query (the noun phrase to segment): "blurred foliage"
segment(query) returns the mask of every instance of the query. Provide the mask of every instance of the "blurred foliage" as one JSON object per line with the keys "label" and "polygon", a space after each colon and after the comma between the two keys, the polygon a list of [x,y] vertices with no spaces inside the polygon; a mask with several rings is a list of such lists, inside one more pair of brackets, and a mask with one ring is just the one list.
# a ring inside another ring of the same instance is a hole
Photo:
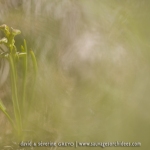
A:
{"label": "blurred foliage", "polygon": [[[22,36],[15,39],[20,41],[24,38],[27,39],[27,43],[35,52],[38,60],[39,72],[36,90],[36,96],[32,106],[33,109],[30,118],[29,127],[33,126],[34,132],[37,132],[37,140],[78,141],[136,141],[142,143],[142,147],[138,148],[143,150],[148,149],[149,143],[149,129],[150,123],[149,110],[150,104],[149,100],[150,96],[150,60],[149,41],[150,29],[149,31],[150,21],[149,17],[150,7],[148,0],[126,0],[122,1],[118,0],[109,0],[105,1],[99,0],[65,0],[61,1],[57,0],[30,1],[8,0],[0,0],[0,24],[5,23],[16,28],[19,28],[22,32]],[[0,130],[1,133],[6,133],[8,129],[9,125],[6,126],[7,122],[1,117],[0,125],[6,130]],[[6,98],[8,88],[2,87],[6,89]],[[133,149],[131,146],[125,149]],[[85,150],[88,148],[77,148]],[[2,140],[6,136],[1,136]]]}

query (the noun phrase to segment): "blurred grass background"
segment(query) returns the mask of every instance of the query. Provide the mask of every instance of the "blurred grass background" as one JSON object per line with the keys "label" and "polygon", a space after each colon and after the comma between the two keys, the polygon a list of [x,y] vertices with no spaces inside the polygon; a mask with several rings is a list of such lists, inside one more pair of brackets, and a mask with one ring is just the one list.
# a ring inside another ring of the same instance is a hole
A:
{"label": "blurred grass background", "polygon": [[[150,122],[149,112],[150,104],[149,100],[150,96],[150,54],[149,48],[150,24],[150,3],[146,0],[121,0],[109,0],[105,1],[99,0],[65,0],[61,1],[57,0],[45,0],[39,1],[33,0],[29,1],[21,0],[0,0],[0,24],[5,24],[21,30],[22,34],[16,38],[19,49],[25,37],[27,41],[28,47],[33,49],[36,54],[38,62],[39,70],[34,101],[32,104],[32,114],[30,114],[30,122],[27,122],[29,128],[36,132],[35,140],[56,141],[89,141],[93,142],[106,141],[130,141],[141,142],[142,146],[139,149],[143,150],[148,149],[150,134],[149,132]],[[8,140],[7,133],[11,132],[10,125],[0,112],[0,137],[1,143]],[[7,81],[0,89],[0,95],[11,110],[11,102],[9,98],[10,91]],[[82,147],[77,149],[96,149],[94,148],[86,148]],[[124,149],[133,149],[131,146]],[[28,87],[29,91],[33,90]],[[59,147],[60,150],[65,148]],[[65,149],[73,149],[68,147]],[[31,79],[29,78],[29,84]]]}

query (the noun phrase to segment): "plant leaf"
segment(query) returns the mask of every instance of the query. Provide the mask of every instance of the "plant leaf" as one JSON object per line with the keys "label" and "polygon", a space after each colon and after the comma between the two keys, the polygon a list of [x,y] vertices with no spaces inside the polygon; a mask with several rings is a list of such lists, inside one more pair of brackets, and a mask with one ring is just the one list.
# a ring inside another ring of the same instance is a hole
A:
{"label": "plant leaf", "polygon": [[2,111],[6,111],[6,108],[3,103],[1,99],[0,100],[0,108]]}

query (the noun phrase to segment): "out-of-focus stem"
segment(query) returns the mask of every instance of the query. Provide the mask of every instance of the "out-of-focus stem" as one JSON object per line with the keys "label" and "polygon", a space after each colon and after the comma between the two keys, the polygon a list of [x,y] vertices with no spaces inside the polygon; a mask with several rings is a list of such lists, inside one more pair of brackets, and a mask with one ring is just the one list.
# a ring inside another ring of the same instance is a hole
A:
{"label": "out-of-focus stem", "polygon": [[12,52],[9,56],[9,59],[11,71],[11,77],[12,93],[12,99],[14,108],[14,112],[17,125],[18,131],[19,136],[21,133],[22,127],[22,123],[20,109],[18,99],[17,86],[16,75],[15,64],[12,54],[13,56]]}
{"label": "out-of-focus stem", "polygon": [[37,75],[38,68],[36,58],[34,53],[31,49],[30,52],[32,60],[34,71],[34,76],[32,85],[32,89],[31,98],[28,106],[29,106],[28,110],[29,109],[30,110],[30,106],[32,102],[32,101],[34,98],[35,86]]}
{"label": "out-of-focus stem", "polygon": [[22,45],[21,48],[22,52],[25,53],[26,53],[26,55],[24,55],[23,60],[23,88],[22,101],[22,107],[23,111],[25,107],[24,108],[25,104],[26,98],[26,89],[27,75],[27,48],[26,42],[24,39],[24,48]]}

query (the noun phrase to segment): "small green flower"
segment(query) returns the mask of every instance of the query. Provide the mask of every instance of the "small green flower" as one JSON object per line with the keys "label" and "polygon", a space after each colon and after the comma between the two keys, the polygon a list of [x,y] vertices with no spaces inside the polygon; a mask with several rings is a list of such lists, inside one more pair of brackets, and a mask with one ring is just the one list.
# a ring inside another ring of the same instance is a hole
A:
{"label": "small green flower", "polygon": [[21,33],[21,31],[17,29],[13,29],[12,27],[10,28],[6,25],[4,24],[0,26],[0,30],[2,30],[4,32],[5,36],[5,38],[2,38],[0,41],[0,45],[2,43],[6,44],[7,48],[8,46],[11,52],[12,52],[13,48],[15,51],[15,44],[14,46],[15,42],[14,37],[19,34]]}
{"label": "small green flower", "polygon": [[5,33],[6,37],[9,37],[10,33],[9,28],[7,25],[4,24],[0,26],[0,30],[1,30]]}
{"label": "small green flower", "polygon": [[0,41],[0,44],[6,44],[8,41],[8,39],[4,37],[4,39],[3,37]]}
{"label": "small green flower", "polygon": [[11,33],[14,37],[15,36],[22,33],[21,32],[21,31],[17,29],[13,29],[11,26]]}

